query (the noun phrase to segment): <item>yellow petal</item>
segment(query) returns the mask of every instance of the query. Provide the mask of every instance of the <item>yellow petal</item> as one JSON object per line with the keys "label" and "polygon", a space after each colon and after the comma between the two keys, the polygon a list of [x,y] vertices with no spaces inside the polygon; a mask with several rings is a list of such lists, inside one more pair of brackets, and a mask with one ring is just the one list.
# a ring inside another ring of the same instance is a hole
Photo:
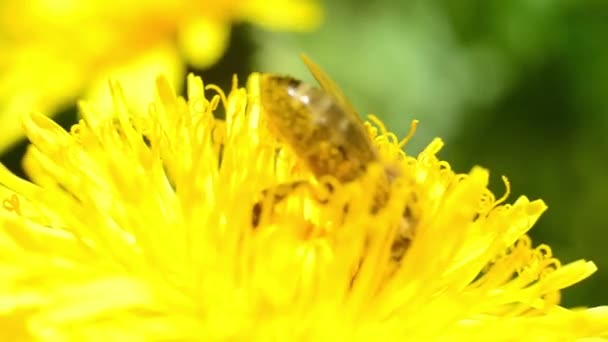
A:
{"label": "yellow petal", "polygon": [[219,60],[225,50],[228,43],[230,32],[230,25],[218,19],[212,18],[198,18],[188,22],[182,28],[179,33],[179,40],[180,46],[186,58],[190,63],[198,68],[205,68],[213,64]]}
{"label": "yellow petal", "polygon": [[85,100],[95,104],[98,113],[111,113],[114,105],[114,100],[108,86],[110,81],[119,81],[124,88],[129,90],[128,107],[137,112],[146,112],[148,105],[154,100],[154,81],[158,75],[164,75],[179,92],[181,87],[180,81],[184,72],[184,67],[179,56],[172,47],[170,42],[166,42],[151,48],[148,52],[103,73],[98,77],[91,80],[91,86],[85,96]]}
{"label": "yellow petal", "polygon": [[[436,139],[417,156],[404,155],[399,140],[381,124],[366,123],[369,135],[384,160],[370,163],[360,175],[346,183],[331,175],[318,177],[304,166],[303,159],[268,130],[264,103],[260,101],[260,76],[254,73],[244,89],[235,84],[228,94],[194,76],[188,76],[188,99],[178,96],[166,77],[156,79],[154,99],[146,112],[129,110],[129,90],[112,81],[113,110],[101,113],[92,104],[82,104],[82,120],[68,132],[40,113],[26,116],[23,125],[32,143],[23,164],[32,182],[22,180],[0,168],[0,277],[0,337],[4,340],[78,341],[103,339],[122,340],[265,341],[271,340],[322,341],[349,340],[482,341],[607,339],[608,335],[608,308],[569,309],[559,305],[559,292],[596,272],[593,262],[581,260],[562,265],[546,244],[535,246],[526,234],[546,208],[544,202],[521,197],[509,204],[487,190],[489,171],[477,167],[465,174],[457,174],[436,155],[444,144]],[[402,227],[412,230],[410,243],[398,258],[391,252]],[[213,115],[220,105],[224,107],[225,120]],[[386,164],[396,168],[388,185]],[[379,209],[377,192],[386,196]]]}
{"label": "yellow petal", "polygon": [[256,0],[244,2],[240,8],[239,6],[241,18],[253,18],[256,23],[267,28],[275,30],[282,30],[287,28],[304,31],[307,31],[318,27],[323,19],[323,12],[317,3],[309,1],[295,0]]}
{"label": "yellow petal", "polygon": [[[317,21],[318,5],[311,1],[259,1],[255,0],[233,1],[143,1],[135,0],[112,2],[98,0],[74,1],[35,0],[26,2],[12,1],[0,1],[0,115],[0,126],[4,127],[0,139],[0,152],[21,137],[19,126],[20,117],[31,112],[41,112],[50,116],[66,108],[85,93],[107,103],[106,79],[114,76],[125,81],[125,85],[132,89],[141,89],[148,95],[150,87],[138,87],[144,84],[151,84],[149,76],[135,80],[145,66],[149,66],[148,74],[167,72],[171,81],[184,69],[183,58],[201,68],[210,66],[221,57],[227,45],[231,25],[235,22],[261,23],[275,28],[299,30]],[[144,94],[133,94],[129,98],[135,98]],[[173,82],[174,88],[182,85]],[[160,70],[159,65],[169,70]]]}

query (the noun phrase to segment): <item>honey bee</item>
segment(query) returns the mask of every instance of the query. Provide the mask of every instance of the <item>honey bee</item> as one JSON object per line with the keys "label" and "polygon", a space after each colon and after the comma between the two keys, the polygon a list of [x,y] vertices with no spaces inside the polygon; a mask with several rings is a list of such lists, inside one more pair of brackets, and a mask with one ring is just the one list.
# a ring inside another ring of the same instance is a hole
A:
{"label": "honey bee", "polygon": [[267,115],[268,127],[272,133],[289,146],[304,162],[316,177],[332,175],[342,182],[352,181],[361,175],[367,165],[378,160],[378,154],[364,126],[355,110],[334,82],[315,64],[304,55],[302,59],[323,89],[316,88],[308,84],[290,77],[265,74],[260,77],[261,92],[260,96],[262,105]]}
{"label": "honey bee", "polygon": [[[331,175],[341,182],[353,181],[362,175],[370,164],[381,161],[378,152],[357,112],[334,81],[318,66],[302,54],[302,59],[314,77],[320,85],[321,89],[291,77],[272,74],[262,74],[260,78],[260,102],[265,113],[269,131],[291,149],[317,178],[327,175]],[[412,236],[410,221],[405,214],[393,244],[392,259],[400,259],[410,243]],[[387,166],[384,186],[379,185],[375,192],[373,213],[382,208],[388,199],[388,185],[397,175],[394,169]],[[257,203],[254,209],[254,226],[261,210],[261,204]],[[275,200],[282,200],[286,193],[283,189],[280,196],[275,196]],[[291,187],[300,186],[303,182],[295,182]],[[284,189],[287,185],[280,185]]]}

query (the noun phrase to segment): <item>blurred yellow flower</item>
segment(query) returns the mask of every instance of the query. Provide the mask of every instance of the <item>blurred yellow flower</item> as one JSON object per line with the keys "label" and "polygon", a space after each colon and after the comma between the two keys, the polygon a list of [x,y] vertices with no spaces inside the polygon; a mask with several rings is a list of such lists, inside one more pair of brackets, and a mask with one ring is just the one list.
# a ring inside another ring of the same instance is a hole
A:
{"label": "blurred yellow flower", "polygon": [[[83,120],[68,133],[43,115],[29,115],[24,125],[31,144],[24,162],[32,184],[0,169],[4,210],[0,208],[0,333],[2,340],[85,341],[215,341],[520,341],[567,341],[591,337],[608,338],[608,307],[570,310],[558,305],[560,290],[584,279],[596,270],[594,263],[582,260],[561,266],[544,244],[534,248],[525,234],[545,209],[544,202],[521,197],[512,204],[501,204],[487,189],[488,171],[476,167],[469,174],[456,174],[435,156],[443,144],[435,139],[417,158],[403,154],[400,142],[379,123],[366,125],[384,159],[395,163],[400,171],[389,188],[385,206],[374,212],[373,190],[385,174],[382,166],[373,164],[356,180],[342,184],[331,178],[317,179],[300,165],[302,161],[268,133],[259,99],[259,74],[251,75],[246,90],[235,85],[227,97],[215,86],[204,87],[200,77],[188,77],[188,99],[177,97],[166,78],[157,79],[155,99],[147,115],[128,111],[122,89],[113,83],[114,110],[105,114],[83,103]],[[395,235],[404,218],[416,230],[412,241],[399,258],[392,257]],[[292,187],[278,199],[266,190],[297,181],[308,180],[308,186]],[[218,105],[225,106],[226,120],[215,119],[213,113]]]}
{"label": "blurred yellow flower", "polygon": [[314,0],[234,0],[200,1],[139,0],[117,1],[34,0],[30,1],[4,1],[0,3],[0,123],[2,130],[0,137],[0,152],[21,135],[21,116],[33,110],[52,113],[61,109],[83,93],[89,99],[99,103],[109,103],[110,97],[107,91],[107,77],[117,79],[132,92],[129,99],[133,105],[150,103],[153,88],[149,88],[158,73],[165,73],[176,88],[183,77],[184,61],[201,68],[211,65],[219,59],[226,47],[232,22],[248,21],[270,29],[308,30],[318,25],[322,13]]}

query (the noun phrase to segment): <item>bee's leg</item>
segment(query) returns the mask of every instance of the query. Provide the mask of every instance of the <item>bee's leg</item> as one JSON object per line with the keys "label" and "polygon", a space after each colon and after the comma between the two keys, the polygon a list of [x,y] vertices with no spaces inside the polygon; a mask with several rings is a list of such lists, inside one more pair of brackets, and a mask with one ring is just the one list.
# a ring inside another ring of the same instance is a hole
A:
{"label": "bee's leg", "polygon": [[260,200],[256,201],[252,208],[252,225],[254,229],[258,227],[260,222],[262,213],[263,211],[264,205],[268,205],[271,207],[280,202],[284,199],[292,192],[299,187],[308,183],[301,181],[295,181],[291,182],[277,185],[267,189],[263,190],[260,195]]}
{"label": "bee's leg", "polygon": [[265,205],[271,208],[276,204],[280,202],[286,198],[297,189],[303,187],[308,187],[311,189],[311,193],[314,199],[320,204],[327,204],[329,201],[329,197],[334,191],[334,187],[328,183],[324,184],[326,192],[320,191],[307,181],[294,181],[292,182],[280,184],[264,190],[260,194],[260,199],[253,204],[252,211],[252,225],[254,229],[258,227],[260,222],[263,211]]}
{"label": "bee's leg", "polygon": [[[416,198],[411,198],[412,202],[407,205],[404,210],[395,236],[391,248],[391,258],[395,261],[399,262],[409,247],[414,237],[416,223],[416,219],[411,205],[416,203]],[[385,207],[390,198],[390,179],[387,178],[387,181],[379,183],[374,195],[371,210],[371,215],[375,214],[380,210]]]}
{"label": "bee's leg", "polygon": [[413,240],[415,232],[415,228],[416,222],[412,213],[410,206],[408,205],[405,209],[398,229],[395,238],[391,247],[391,259],[397,262],[401,261],[404,255],[407,251],[411,244]]}

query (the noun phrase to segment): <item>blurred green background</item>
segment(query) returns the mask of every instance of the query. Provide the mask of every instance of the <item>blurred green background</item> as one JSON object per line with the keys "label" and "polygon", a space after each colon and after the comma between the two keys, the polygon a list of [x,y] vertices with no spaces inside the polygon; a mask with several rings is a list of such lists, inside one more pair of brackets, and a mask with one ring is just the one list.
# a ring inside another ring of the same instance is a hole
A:
{"label": "blurred green background", "polygon": [[[290,74],[303,79],[313,80],[299,59],[299,53],[306,52],[337,81],[361,113],[373,113],[382,118],[390,129],[402,136],[406,133],[413,117],[421,121],[417,134],[405,149],[415,155],[435,136],[441,136],[447,144],[441,155],[458,172],[466,172],[476,164],[492,170],[492,189],[500,195],[505,191],[499,176],[508,175],[513,189],[512,199],[521,194],[545,200],[550,208],[530,234],[536,243],[549,243],[557,257],[566,262],[581,258],[594,260],[600,269],[592,278],[564,292],[564,304],[568,306],[608,304],[608,256],[604,253],[608,245],[608,219],[603,216],[604,202],[608,190],[608,140],[605,136],[608,128],[608,0],[492,0],[348,1],[326,1],[326,21],[318,31],[306,34],[272,33],[246,25],[237,25],[233,32],[230,46],[221,62],[209,70],[191,70],[204,76],[205,81],[227,86],[234,71],[244,80],[250,71],[270,71]],[[26,146],[23,142],[1,157],[3,162],[19,173],[19,161]],[[68,108],[57,119],[68,128],[76,120],[75,108]]]}

